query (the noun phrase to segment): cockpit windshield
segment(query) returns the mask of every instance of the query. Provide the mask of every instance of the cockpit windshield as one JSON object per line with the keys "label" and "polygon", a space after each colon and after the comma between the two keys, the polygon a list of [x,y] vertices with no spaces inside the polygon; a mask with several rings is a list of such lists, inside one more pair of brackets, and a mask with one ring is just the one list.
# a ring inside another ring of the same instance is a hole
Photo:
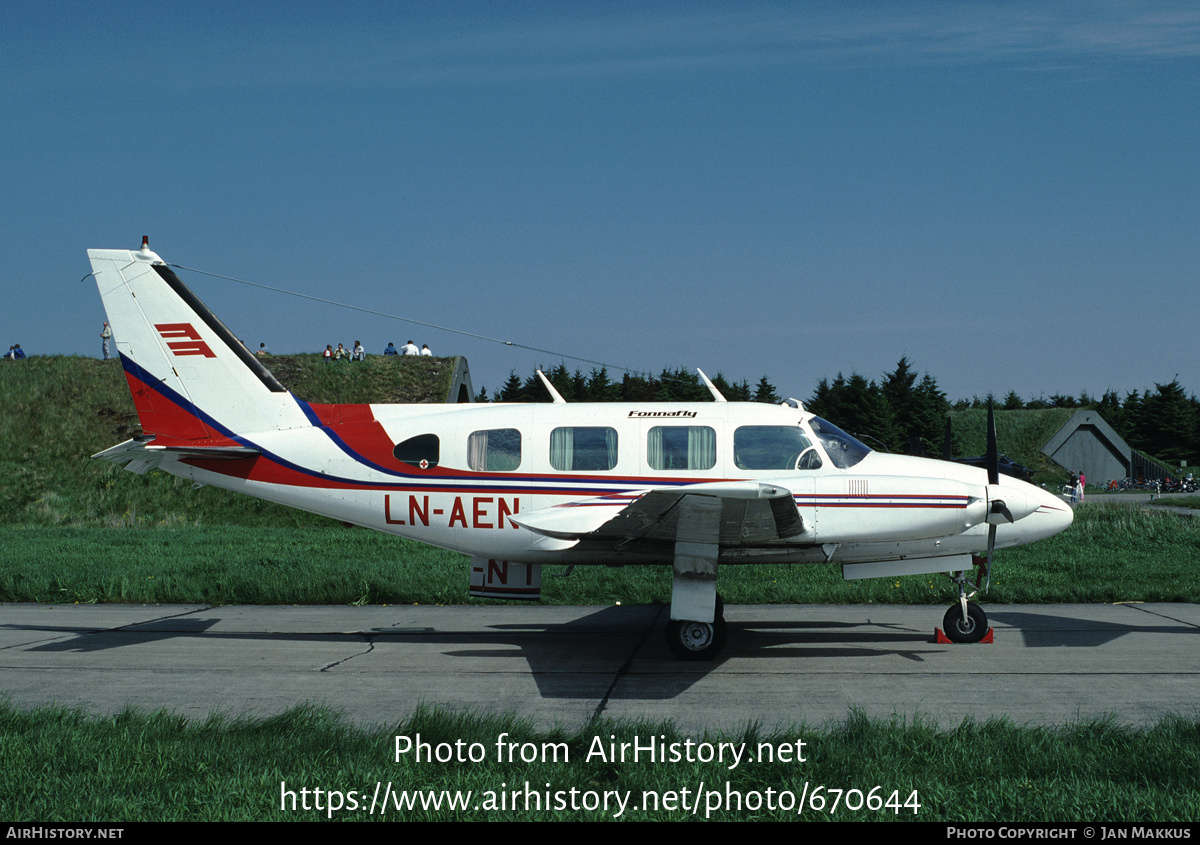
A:
{"label": "cockpit windshield", "polygon": [[822,418],[814,417],[808,421],[813,433],[821,443],[832,462],[839,468],[849,468],[860,462],[872,450],[863,443]]}

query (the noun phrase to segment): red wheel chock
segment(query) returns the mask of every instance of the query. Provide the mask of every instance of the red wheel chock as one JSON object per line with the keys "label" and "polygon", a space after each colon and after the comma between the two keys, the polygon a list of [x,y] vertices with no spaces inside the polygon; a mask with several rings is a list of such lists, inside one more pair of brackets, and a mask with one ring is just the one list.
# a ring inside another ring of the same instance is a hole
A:
{"label": "red wheel chock", "polygon": [[[946,636],[940,628],[935,628],[935,643],[940,644],[956,644]],[[990,627],[985,635],[976,642],[989,644],[993,643],[993,637],[994,629]]]}

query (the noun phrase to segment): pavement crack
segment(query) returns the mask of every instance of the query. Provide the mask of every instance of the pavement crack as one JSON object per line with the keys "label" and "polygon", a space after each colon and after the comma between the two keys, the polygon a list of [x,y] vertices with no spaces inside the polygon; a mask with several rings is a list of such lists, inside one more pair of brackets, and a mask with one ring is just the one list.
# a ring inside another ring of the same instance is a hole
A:
{"label": "pavement crack", "polygon": [[327,664],[321,667],[318,671],[323,672],[339,667],[351,661],[369,654],[373,652],[375,648],[375,639],[370,635],[362,634],[365,647],[356,653],[348,655],[340,659]]}
{"label": "pavement crack", "polygon": [[1146,606],[1142,603],[1128,602],[1121,602],[1120,605],[1126,607],[1163,619],[1169,620],[1178,624],[1193,628],[1200,627],[1194,623]]}
{"label": "pavement crack", "polygon": [[653,631],[657,629],[659,621],[666,609],[666,605],[660,605],[659,610],[651,622],[645,629],[637,642],[630,651],[625,660],[614,674],[610,684],[598,702],[589,722],[589,726],[595,724],[602,718],[605,711],[618,683],[631,671],[633,661],[642,648]]}
{"label": "pavement crack", "polygon": [[212,611],[217,605],[208,605],[175,613],[160,615],[152,619],[144,619],[118,626],[107,628],[98,628],[91,633],[124,631],[130,629],[135,629],[173,619],[181,619],[201,613]]}

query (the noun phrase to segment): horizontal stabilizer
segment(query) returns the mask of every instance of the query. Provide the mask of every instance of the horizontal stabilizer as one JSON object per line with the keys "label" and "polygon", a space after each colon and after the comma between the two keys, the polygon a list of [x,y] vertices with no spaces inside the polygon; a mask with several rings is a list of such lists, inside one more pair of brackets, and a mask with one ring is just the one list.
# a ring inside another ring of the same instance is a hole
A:
{"label": "horizontal stabilizer", "polygon": [[132,439],[91,456],[92,458],[104,460],[119,464],[125,464],[127,469],[138,474],[143,474],[150,469],[156,468],[169,458],[198,458],[222,460],[232,460],[252,458],[260,454],[259,450],[246,447],[215,446],[211,447],[189,446],[183,447],[157,446],[151,441]]}
{"label": "horizontal stabilizer", "polygon": [[169,446],[159,447],[150,445],[145,448],[150,452],[163,452],[183,457],[228,460],[251,458],[261,454],[261,450],[247,447],[197,447],[193,446],[183,447],[173,447]]}

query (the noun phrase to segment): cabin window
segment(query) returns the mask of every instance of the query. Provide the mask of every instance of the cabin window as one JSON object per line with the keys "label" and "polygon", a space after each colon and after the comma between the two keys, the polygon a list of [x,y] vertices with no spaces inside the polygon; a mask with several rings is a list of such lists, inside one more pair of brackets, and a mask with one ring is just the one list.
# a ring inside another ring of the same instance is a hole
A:
{"label": "cabin window", "polygon": [[429,469],[437,466],[440,454],[440,442],[438,436],[433,434],[425,434],[410,438],[396,445],[393,451],[394,457],[402,462],[421,469]]}
{"label": "cabin window", "polygon": [[713,428],[705,426],[661,426],[651,428],[648,434],[647,449],[647,461],[652,470],[711,470],[716,462],[716,435]]}
{"label": "cabin window", "polygon": [[513,471],[519,468],[521,461],[521,435],[518,430],[509,428],[478,431],[472,433],[468,439],[468,465],[471,470],[499,472]]}
{"label": "cabin window", "polygon": [[551,432],[550,445],[550,462],[553,469],[568,471],[592,471],[614,469],[617,461],[617,431],[609,427],[564,427],[555,429]]}
{"label": "cabin window", "polygon": [[797,426],[743,426],[736,429],[734,435],[734,460],[738,469],[755,470],[795,470],[800,457],[812,444]]}

